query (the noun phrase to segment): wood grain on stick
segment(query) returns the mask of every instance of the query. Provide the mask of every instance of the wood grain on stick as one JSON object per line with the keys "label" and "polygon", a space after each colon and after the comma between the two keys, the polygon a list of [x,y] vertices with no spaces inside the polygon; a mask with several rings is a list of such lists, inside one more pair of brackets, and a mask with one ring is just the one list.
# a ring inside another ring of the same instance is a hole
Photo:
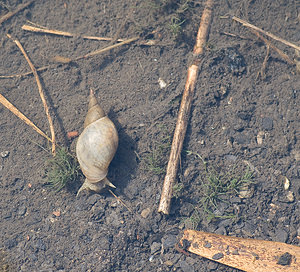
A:
{"label": "wood grain on stick", "polygon": [[205,4],[205,8],[202,15],[196,41],[193,52],[194,54],[194,61],[188,69],[186,83],[181,102],[173,138],[171,150],[161,195],[158,211],[169,215],[173,188],[173,185],[176,178],[181,153],[186,131],[189,119],[191,106],[199,67],[199,58],[202,53],[207,41],[211,21],[213,2],[213,0],[207,0]]}
{"label": "wood grain on stick", "polygon": [[235,237],[221,235],[199,231],[191,230],[185,230],[180,242],[188,251],[217,262],[242,270],[249,272],[264,272],[268,271],[277,272],[296,272],[300,271],[300,247],[279,242],[268,241]]}

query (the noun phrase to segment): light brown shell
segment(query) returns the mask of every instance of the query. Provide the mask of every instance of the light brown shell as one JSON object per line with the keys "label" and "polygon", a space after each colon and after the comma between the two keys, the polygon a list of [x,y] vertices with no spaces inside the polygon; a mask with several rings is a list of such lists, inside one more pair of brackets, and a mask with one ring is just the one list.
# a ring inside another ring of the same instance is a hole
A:
{"label": "light brown shell", "polygon": [[90,97],[89,109],[84,124],[85,128],[79,137],[76,146],[76,154],[82,171],[86,178],[85,182],[79,190],[78,194],[81,190],[88,189],[98,192],[106,185],[114,186],[106,179],[109,165],[115,154],[118,144],[118,136],[117,131],[112,121],[105,114],[98,103],[92,91]]}

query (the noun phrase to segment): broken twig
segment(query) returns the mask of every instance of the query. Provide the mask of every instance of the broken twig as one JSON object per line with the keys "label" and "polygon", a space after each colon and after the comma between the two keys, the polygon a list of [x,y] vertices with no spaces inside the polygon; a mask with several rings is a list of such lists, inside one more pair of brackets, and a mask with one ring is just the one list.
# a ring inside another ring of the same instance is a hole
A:
{"label": "broken twig", "polygon": [[183,236],[180,241],[181,245],[186,245],[185,250],[217,262],[242,270],[250,272],[263,272],[267,271],[278,272],[295,272],[300,271],[300,247],[279,242],[240,238],[192,230],[185,230]]}
{"label": "broken twig", "polygon": [[38,74],[36,69],[32,63],[23,47],[20,42],[16,39],[12,39],[11,35],[7,34],[8,37],[14,41],[24,56],[28,63],[35,77],[38,87],[39,92],[48,120],[50,128],[51,135],[52,149],[52,153],[55,157],[55,135],[53,123],[52,119],[49,112],[49,108],[48,108],[43,90]]}
{"label": "broken twig", "polygon": [[249,23],[248,22],[241,19],[235,16],[233,16],[232,19],[240,23],[245,26],[257,31],[264,34],[265,35],[275,40],[279,41],[284,44],[294,48],[295,49],[299,51],[300,51],[300,47],[294,44],[279,37],[269,32],[263,30],[257,27],[256,26]]}
{"label": "broken twig", "polygon": [[0,25],[7,20],[19,12],[27,7],[32,3],[35,1],[34,0],[27,2],[28,3],[18,5],[16,9],[13,11],[11,11],[4,15],[0,18]]}
{"label": "broken twig", "polygon": [[18,117],[22,120],[28,125],[30,126],[49,141],[52,142],[52,139],[51,139],[40,129],[29,119],[22,113],[10,102],[1,94],[0,95],[0,103],[3,105]]}
{"label": "broken twig", "polygon": [[[79,36],[80,35],[69,32],[57,30],[48,29],[46,28],[36,27],[28,25],[23,25],[22,28],[24,30],[38,33],[42,33],[56,35],[61,36],[72,37]],[[111,41],[114,39],[112,38],[104,37],[90,36],[85,35],[81,36],[83,39],[95,40],[102,41]],[[120,42],[124,41],[124,39],[117,39],[116,41]]]}
{"label": "broken twig", "polygon": [[187,126],[189,118],[191,105],[200,62],[199,59],[200,55],[203,53],[204,47],[207,41],[211,21],[213,4],[213,0],[207,0],[205,4],[205,8],[203,12],[198,32],[195,46],[193,52],[195,59],[191,66],[188,69],[187,78],[185,87],[182,98],[175,130],[173,138],[171,150],[168,164],[165,177],[160,201],[158,211],[165,214],[169,214],[172,195],[173,184],[176,178],[177,171]]}

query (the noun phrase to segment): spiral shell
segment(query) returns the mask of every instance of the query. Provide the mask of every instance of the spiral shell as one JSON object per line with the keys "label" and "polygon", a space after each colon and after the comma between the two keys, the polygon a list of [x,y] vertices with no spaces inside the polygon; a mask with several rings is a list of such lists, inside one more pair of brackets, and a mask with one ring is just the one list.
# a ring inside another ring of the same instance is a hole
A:
{"label": "spiral shell", "polygon": [[116,188],[106,177],[109,165],[115,154],[118,144],[118,136],[117,131],[113,123],[104,112],[98,103],[93,92],[91,90],[88,111],[84,124],[84,129],[78,139],[76,146],[76,155],[82,171],[86,178],[84,183],[77,193],[77,196],[82,190],[86,189],[98,192],[107,185]]}

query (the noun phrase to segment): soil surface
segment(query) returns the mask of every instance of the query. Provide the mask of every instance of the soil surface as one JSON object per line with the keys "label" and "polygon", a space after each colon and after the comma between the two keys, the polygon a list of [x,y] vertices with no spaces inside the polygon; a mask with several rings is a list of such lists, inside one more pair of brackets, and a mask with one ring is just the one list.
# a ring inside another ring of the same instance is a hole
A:
{"label": "soil surface", "polygon": [[[172,136],[195,40],[205,1],[154,0],[146,1],[125,0],[81,1],[50,1],[40,0],[33,3],[0,25],[0,75],[14,75],[29,72],[30,68],[17,46],[6,34],[10,34],[21,42],[36,68],[51,65],[39,73],[53,119],[58,145],[67,147],[73,155],[77,139],[67,140],[66,133],[70,131],[82,131],[87,110],[89,89],[94,89],[102,107],[116,126],[119,134],[119,148],[109,168],[108,178],[118,187],[114,191],[132,211],[132,213],[107,191],[99,194],[84,192],[76,198],[76,193],[84,179],[82,175],[58,193],[47,187],[47,163],[52,157],[48,142],[4,107],[0,105],[0,191],[0,271],[239,271],[195,255],[186,256],[175,249],[184,229],[194,229],[235,236],[285,242],[299,246],[300,226],[299,200],[300,186],[300,153],[299,128],[300,82],[296,67],[288,63],[271,48],[263,73],[259,76],[267,51],[266,44],[248,29],[230,18],[234,15],[278,36],[299,45],[300,41],[300,6],[298,0],[215,1],[209,39],[203,54],[182,154],[178,180],[175,186],[170,216],[159,215],[157,211]],[[24,77],[1,78],[0,93],[50,136],[49,126],[34,77],[29,75]],[[139,36],[139,40],[103,53],[66,64],[55,62],[56,56],[74,59],[109,45],[109,41],[84,40],[83,35],[126,39]],[[22,25],[31,22],[38,26],[75,33],[73,37],[34,33],[22,30]],[[0,2],[0,17],[20,5],[28,1],[5,0]],[[249,182],[226,191],[226,178],[230,169],[229,181],[238,180],[250,173]],[[294,49],[272,40],[273,44],[293,59],[297,57]],[[220,180],[224,188],[213,187],[212,175]],[[211,197],[218,191],[217,198]]]}

